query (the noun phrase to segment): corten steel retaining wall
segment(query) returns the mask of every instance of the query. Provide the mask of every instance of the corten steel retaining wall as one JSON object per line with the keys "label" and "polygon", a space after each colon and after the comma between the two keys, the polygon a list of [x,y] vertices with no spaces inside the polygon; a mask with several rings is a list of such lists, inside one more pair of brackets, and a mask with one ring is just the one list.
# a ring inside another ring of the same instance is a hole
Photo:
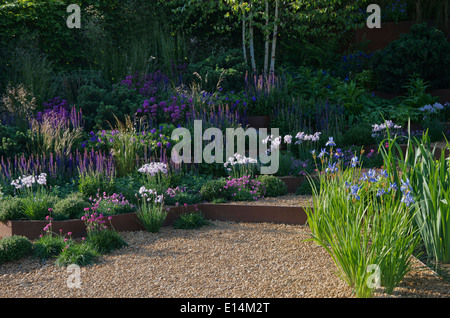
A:
{"label": "corten steel retaining wall", "polygon": [[[304,207],[272,206],[258,205],[213,204],[198,204],[197,206],[207,220],[229,221],[242,222],[267,222],[289,224],[297,224],[302,225],[306,223],[307,219]],[[0,238],[15,235],[21,235],[33,240],[37,238],[44,233],[43,228],[49,223],[46,221],[24,220],[16,220],[12,221],[0,222]],[[136,213],[125,213],[127,214],[113,215],[111,221],[112,226],[119,232],[126,231],[135,231],[144,230],[144,228],[140,223]],[[82,220],[67,220],[63,221],[52,221],[52,228],[53,232],[58,233],[66,234],[72,231],[72,237],[80,237],[86,234],[86,226]],[[183,213],[194,210],[195,206],[191,205],[186,207],[169,207],[169,212],[164,226],[168,226],[172,224],[174,220]]]}

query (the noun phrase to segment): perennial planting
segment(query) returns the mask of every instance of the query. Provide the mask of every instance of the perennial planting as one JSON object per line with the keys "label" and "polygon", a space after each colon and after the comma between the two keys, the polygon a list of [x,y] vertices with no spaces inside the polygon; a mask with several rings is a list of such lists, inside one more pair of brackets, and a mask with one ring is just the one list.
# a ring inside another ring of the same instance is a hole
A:
{"label": "perennial planting", "polygon": [[[182,230],[207,225],[200,204],[236,206],[269,204],[287,196],[296,202],[307,196],[311,204],[304,207],[312,240],[322,247],[334,261],[339,276],[352,288],[356,297],[373,297],[378,286],[391,295],[411,270],[411,259],[421,257],[436,270],[443,263],[450,263],[450,179],[449,172],[450,102],[429,92],[449,88],[450,77],[441,70],[449,69],[450,46],[443,31],[448,30],[446,19],[436,19],[434,26],[416,23],[409,33],[379,51],[359,51],[360,45],[350,45],[346,35],[365,25],[367,14],[364,0],[343,6],[340,1],[255,1],[190,2],[182,5],[177,1],[119,3],[99,5],[90,0],[82,5],[88,27],[70,37],[60,26],[60,17],[66,14],[64,3],[55,1],[0,2],[0,72],[5,75],[0,78],[0,221],[43,221],[42,235],[31,243],[20,237],[3,243],[19,257],[32,254],[39,259],[52,259],[61,266],[90,264],[103,254],[128,246],[113,224],[121,214],[135,215],[142,229],[156,235],[167,224],[170,213],[184,209],[173,225]],[[394,5],[382,4],[382,18],[397,21],[407,19],[420,7],[397,1]],[[86,230],[81,238],[55,228],[58,221],[83,221]],[[415,16],[433,20],[429,12],[446,12],[447,4],[438,6],[438,1],[429,1]],[[0,246],[0,262],[16,259]],[[278,167],[267,176],[268,158]],[[229,132],[249,132],[241,140]],[[399,93],[395,98],[385,99],[383,93]],[[259,141],[257,150],[253,144],[253,132]],[[333,24],[328,23],[327,13],[333,14]],[[406,65],[396,65],[404,55]],[[51,37],[42,29],[52,27]],[[180,127],[190,134],[179,135]],[[125,15],[117,20],[116,12]],[[380,274],[373,280],[372,271]]]}

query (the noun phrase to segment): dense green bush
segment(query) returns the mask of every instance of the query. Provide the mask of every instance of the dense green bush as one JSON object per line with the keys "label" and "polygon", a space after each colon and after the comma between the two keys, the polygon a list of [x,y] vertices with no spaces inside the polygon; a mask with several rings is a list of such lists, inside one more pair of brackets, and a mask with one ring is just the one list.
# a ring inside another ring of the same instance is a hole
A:
{"label": "dense green bush", "polygon": [[17,127],[6,125],[2,125],[0,122],[0,157],[12,157],[15,155],[19,155],[23,153],[27,152],[27,144],[30,139],[30,134],[27,132],[23,132],[17,129]]}
{"label": "dense green bush", "polygon": [[20,259],[28,255],[32,250],[33,243],[26,237],[17,235],[12,235],[14,236],[6,237],[0,240],[0,263],[8,261],[12,261]]}
{"label": "dense green bush", "polygon": [[224,190],[224,187],[227,183],[225,179],[213,179],[215,180],[210,180],[203,185],[200,190],[201,195],[204,200],[209,202],[214,200],[215,199],[223,198],[227,199],[227,195]]}
{"label": "dense green bush", "polygon": [[409,33],[402,34],[401,38],[390,43],[384,50],[380,51],[374,58],[374,70],[376,73],[380,90],[391,92],[398,92],[403,90],[403,87],[406,83],[410,74],[416,73],[426,81],[430,81],[431,89],[440,88],[446,88],[450,83],[450,74],[441,71],[450,68],[450,44],[447,40],[445,34],[441,31],[434,27],[428,27],[426,23],[418,24],[412,26]]}
{"label": "dense green bush", "polygon": [[128,213],[136,212],[137,208],[135,204],[130,203],[121,193],[115,193],[111,195],[104,195],[100,196],[98,193],[95,199],[94,197],[91,203],[96,206],[96,213],[102,214],[106,216]]}
{"label": "dense green bush", "polygon": [[9,220],[16,220],[24,218],[23,211],[22,213],[23,206],[22,201],[18,198],[8,196],[0,200],[0,221],[3,222]]}
{"label": "dense green bush", "polygon": [[214,177],[210,174],[200,174],[192,172],[188,172],[190,173],[184,173],[172,174],[172,178],[174,178],[174,183],[181,188],[187,188],[190,192],[195,193],[199,193],[200,190],[203,185]]}
{"label": "dense green bush", "polygon": [[337,142],[340,146],[363,145],[372,145],[376,143],[372,135],[372,127],[368,124],[361,123],[352,126],[344,132]]}
{"label": "dense green bush", "polygon": [[73,193],[65,198],[58,201],[54,206],[52,215],[56,221],[56,216],[62,216],[66,215],[68,219],[79,219],[84,213],[84,208],[90,207],[90,205],[83,197],[80,193]]}
{"label": "dense green bush", "polygon": [[231,49],[220,53],[214,54],[199,62],[189,64],[186,72],[187,74],[183,81],[189,84],[193,82],[201,86],[202,89],[211,92],[215,92],[219,85],[225,91],[240,91],[244,86],[244,75],[247,68],[244,61],[241,50],[237,49]]}
{"label": "dense green bush", "polygon": [[65,20],[68,16],[67,10],[67,5],[64,1],[44,0],[38,1],[9,1],[9,4],[0,3],[0,30],[2,42],[0,44],[5,45],[10,45],[14,43],[24,35],[30,35],[33,39],[39,43],[39,49],[45,53],[59,65],[73,65],[77,62],[80,62],[80,47],[81,32],[73,32],[74,30],[65,26]]}
{"label": "dense green bush", "polygon": [[277,177],[270,175],[261,175],[256,178],[256,179],[262,183],[262,189],[265,189],[264,193],[261,194],[265,196],[266,197],[275,197],[285,195],[288,193],[287,189],[287,185],[282,180]]}
{"label": "dense green bush", "polygon": [[109,89],[111,85],[103,76],[100,71],[92,70],[72,70],[74,71],[57,72],[52,79],[55,92],[56,90],[59,94],[59,97],[69,100],[73,104],[77,103],[78,99],[79,91],[81,87],[86,86],[96,87],[100,89]]}
{"label": "dense green bush", "polygon": [[182,192],[178,192],[172,196],[165,196],[164,203],[167,205],[176,205],[177,203],[180,205],[186,204],[191,205],[197,203],[201,201],[201,196],[197,193],[192,192],[194,191],[184,191]]}
{"label": "dense green bush", "polygon": [[87,171],[84,173],[80,174],[79,181],[79,189],[80,193],[86,197],[95,197],[97,193],[101,192],[105,192],[108,194],[113,193],[115,187],[113,178],[104,174],[93,171]]}

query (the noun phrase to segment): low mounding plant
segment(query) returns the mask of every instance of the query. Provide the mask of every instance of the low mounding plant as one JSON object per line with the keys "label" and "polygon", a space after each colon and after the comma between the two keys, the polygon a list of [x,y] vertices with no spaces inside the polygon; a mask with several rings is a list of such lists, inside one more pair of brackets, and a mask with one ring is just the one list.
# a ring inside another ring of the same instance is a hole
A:
{"label": "low mounding plant", "polygon": [[308,224],[312,233],[312,239],[322,246],[331,256],[339,269],[339,276],[353,288],[357,297],[372,297],[375,287],[383,286],[386,293],[392,293],[393,289],[397,286],[410,269],[411,256],[418,244],[418,235],[413,226],[414,204],[414,199],[411,186],[408,179],[403,178],[399,184],[393,181],[394,177],[385,170],[378,170],[371,169],[364,173],[358,165],[358,158],[354,157],[352,166],[343,170],[340,161],[333,162],[333,147],[329,148],[330,159],[325,157],[325,150],[321,152],[320,161],[322,165],[320,176],[320,183],[318,188],[311,182],[313,190],[313,208],[307,207]]}
{"label": "low mounding plant", "polygon": [[216,199],[225,198],[223,199],[228,199],[228,196],[224,190],[223,190],[226,185],[227,181],[224,179],[215,179],[207,181],[202,187],[201,186],[200,193],[201,197],[206,201],[211,202]]}
{"label": "low mounding plant", "polygon": [[244,176],[240,178],[229,178],[226,184],[222,190],[226,192],[230,200],[235,201],[256,201],[262,198],[264,198],[266,191],[265,187],[261,181],[250,177],[251,176]]}
{"label": "low mounding plant", "polygon": [[80,193],[73,193],[65,198],[58,201],[55,205],[53,211],[53,215],[57,214],[58,215],[66,215],[68,219],[78,219],[84,214],[84,209],[90,206],[90,205],[83,197]]}
{"label": "low mounding plant", "polygon": [[158,195],[156,191],[151,189],[146,189],[144,185],[139,191],[141,197],[137,214],[137,216],[141,223],[148,232],[154,233],[158,232],[164,223],[167,217],[168,212],[164,210],[164,199],[163,195]]}
{"label": "low mounding plant", "polygon": [[103,194],[97,193],[96,197],[88,199],[95,208],[96,212],[105,215],[113,215],[127,213],[136,212],[136,206],[130,203],[122,194],[118,193],[113,193],[112,195],[108,195],[104,191]]}
{"label": "low mounding plant", "polygon": [[193,204],[197,203],[201,201],[200,195],[197,194],[187,190],[185,187],[181,188],[179,187],[175,187],[177,188],[168,188],[165,193],[164,199],[164,203],[167,205],[188,204]]}
{"label": "low mounding plant", "polygon": [[20,198],[14,197],[6,197],[0,200],[0,221],[3,222],[9,220],[17,220],[23,218],[24,218],[24,216],[22,212],[22,202]]}
{"label": "low mounding plant", "polygon": [[32,250],[32,242],[27,238],[23,236],[17,235],[7,237],[0,239],[0,263],[8,261],[12,261],[20,259],[28,255]]}
{"label": "low mounding plant", "polygon": [[210,225],[210,222],[204,218],[204,216],[199,209],[195,206],[195,211],[182,213],[173,223],[173,227],[177,229],[193,229],[208,225]]}
{"label": "low mounding plant", "polygon": [[288,193],[286,183],[284,182],[280,179],[274,176],[270,175],[261,175],[256,178],[256,180],[260,181],[264,189],[265,189],[264,196],[269,197],[275,197],[285,195]]}

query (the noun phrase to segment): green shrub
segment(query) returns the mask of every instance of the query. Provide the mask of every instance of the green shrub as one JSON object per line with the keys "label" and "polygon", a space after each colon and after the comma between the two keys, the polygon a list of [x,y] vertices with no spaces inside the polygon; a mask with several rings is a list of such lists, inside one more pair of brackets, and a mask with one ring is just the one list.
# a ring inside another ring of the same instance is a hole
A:
{"label": "green shrub", "polygon": [[119,233],[113,229],[106,229],[100,230],[88,231],[87,241],[98,253],[105,254],[122,247],[127,246],[127,243]]}
{"label": "green shrub", "polygon": [[224,179],[215,179],[207,182],[202,186],[200,190],[200,194],[205,201],[212,201],[215,199],[223,198],[228,200],[228,196],[224,190],[224,186],[226,185],[226,180]]}
{"label": "green shrub", "polygon": [[95,118],[97,111],[97,107],[102,101],[108,90],[103,88],[100,88],[94,85],[82,85],[78,90],[78,94],[77,103],[78,107],[82,110],[85,121],[85,126],[87,131],[90,131],[95,125]]}
{"label": "green shrub", "polygon": [[136,212],[137,206],[129,202],[122,194],[117,194],[115,193],[109,196],[103,194],[103,197],[97,196],[92,203],[97,205],[96,212],[105,215],[114,215],[128,213]]}
{"label": "green shrub", "polygon": [[188,173],[181,174],[181,173],[176,174],[172,174],[172,176],[175,180],[175,182],[178,177],[180,179],[179,180],[176,185],[177,185],[181,188],[187,188],[190,192],[197,193],[201,190],[201,188],[204,184],[210,180],[212,180],[212,175],[210,174],[199,174],[191,171]]}
{"label": "green shrub", "polygon": [[379,82],[378,89],[385,91],[389,91],[400,92],[406,83],[410,74],[416,73],[426,81],[430,81],[432,89],[447,87],[450,82],[450,74],[445,74],[441,71],[450,68],[450,44],[447,40],[445,34],[441,31],[434,27],[428,27],[426,23],[422,23],[411,26],[409,33],[402,34],[400,39],[393,41],[383,50],[378,53],[374,60],[374,68]]}
{"label": "green shrub", "polygon": [[[247,67],[243,58],[242,53],[239,49],[230,49],[230,50],[217,54],[212,55],[205,59],[197,63],[190,63],[186,72],[187,74],[184,80],[187,83],[196,82],[200,85],[202,89],[211,92],[215,91],[219,82],[224,91],[241,90],[244,85],[244,75]],[[198,73],[200,77],[193,75],[195,71]]]}
{"label": "green shrub", "polygon": [[0,221],[3,222],[9,220],[16,220],[24,218],[23,211],[22,213],[23,206],[22,202],[19,198],[15,197],[6,197],[1,200],[0,205]]}
{"label": "green shrub", "polygon": [[113,193],[115,187],[114,184],[114,178],[111,176],[106,176],[105,174],[92,171],[87,171],[80,174],[79,181],[79,191],[86,197],[94,197],[99,192]]}
{"label": "green shrub", "polygon": [[123,196],[127,198],[130,203],[135,204],[137,203],[136,193],[138,193],[139,189],[145,181],[145,176],[142,175],[142,173],[135,172],[126,175],[122,177],[117,177],[114,182],[114,189],[116,193],[120,192]]}
{"label": "green shrub", "polygon": [[359,124],[352,126],[342,134],[337,143],[342,146],[349,146],[353,145],[357,146],[368,145],[372,145],[376,143],[374,138],[372,136],[372,127],[368,124]]}
{"label": "green shrub", "polygon": [[80,266],[84,266],[93,263],[100,255],[94,247],[90,244],[86,242],[81,244],[70,244],[65,247],[58,256],[55,263],[59,266],[69,266],[67,265],[75,264]]}
{"label": "green shrub", "polygon": [[166,193],[170,196],[165,195],[164,203],[167,205],[176,205],[177,203],[181,205],[186,204],[191,205],[197,203],[201,201],[201,197],[199,194],[195,193],[189,189],[189,193],[187,189],[182,191],[177,189],[168,189]]}
{"label": "green shrub", "polygon": [[76,103],[78,99],[78,93],[79,89],[83,86],[92,86],[97,87],[101,89],[105,89],[111,87],[111,85],[108,81],[104,79],[101,72],[96,70],[71,70],[73,71],[61,72],[57,74],[53,77],[53,84],[60,97],[68,100],[73,103]]}
{"label": "green shrub", "polygon": [[0,122],[0,157],[14,157],[15,155],[19,155],[26,152],[26,146],[29,142],[29,135],[17,129],[17,127],[6,125],[2,125]]}
{"label": "green shrub", "polygon": [[116,122],[116,117],[121,121],[125,121],[125,116],[132,114],[139,108],[142,107],[145,98],[132,90],[122,85],[116,85],[111,90],[99,87],[95,85],[83,85],[78,90],[77,105],[83,112],[86,122],[86,131],[94,130],[109,129],[111,124]]}
{"label": "green shrub", "polygon": [[256,179],[262,183],[263,188],[265,188],[265,192],[261,194],[267,197],[275,197],[285,195],[288,193],[287,189],[287,185],[280,179],[274,176],[270,175],[261,175],[256,178]]}
{"label": "green shrub", "polygon": [[90,207],[90,205],[83,197],[80,193],[74,193],[57,202],[54,206],[52,217],[53,216],[56,221],[58,216],[67,216],[68,219],[79,219],[84,213],[84,208]]}
{"label": "green shrub", "polygon": [[28,255],[32,250],[32,243],[27,237],[16,235],[12,235],[14,236],[6,237],[0,240],[0,250],[2,251],[0,254],[0,263],[3,261],[12,261],[20,259]]}
{"label": "green shrub", "polygon": [[177,229],[193,229],[208,225],[210,225],[210,222],[204,218],[204,216],[201,212],[197,211],[194,212],[184,213],[180,215],[178,219],[176,219],[173,223],[173,227]]}
{"label": "green shrub", "polygon": [[68,244],[64,241],[64,237],[57,235],[44,235],[34,242],[33,247],[33,255],[40,259],[47,259],[58,256],[62,251]]}

